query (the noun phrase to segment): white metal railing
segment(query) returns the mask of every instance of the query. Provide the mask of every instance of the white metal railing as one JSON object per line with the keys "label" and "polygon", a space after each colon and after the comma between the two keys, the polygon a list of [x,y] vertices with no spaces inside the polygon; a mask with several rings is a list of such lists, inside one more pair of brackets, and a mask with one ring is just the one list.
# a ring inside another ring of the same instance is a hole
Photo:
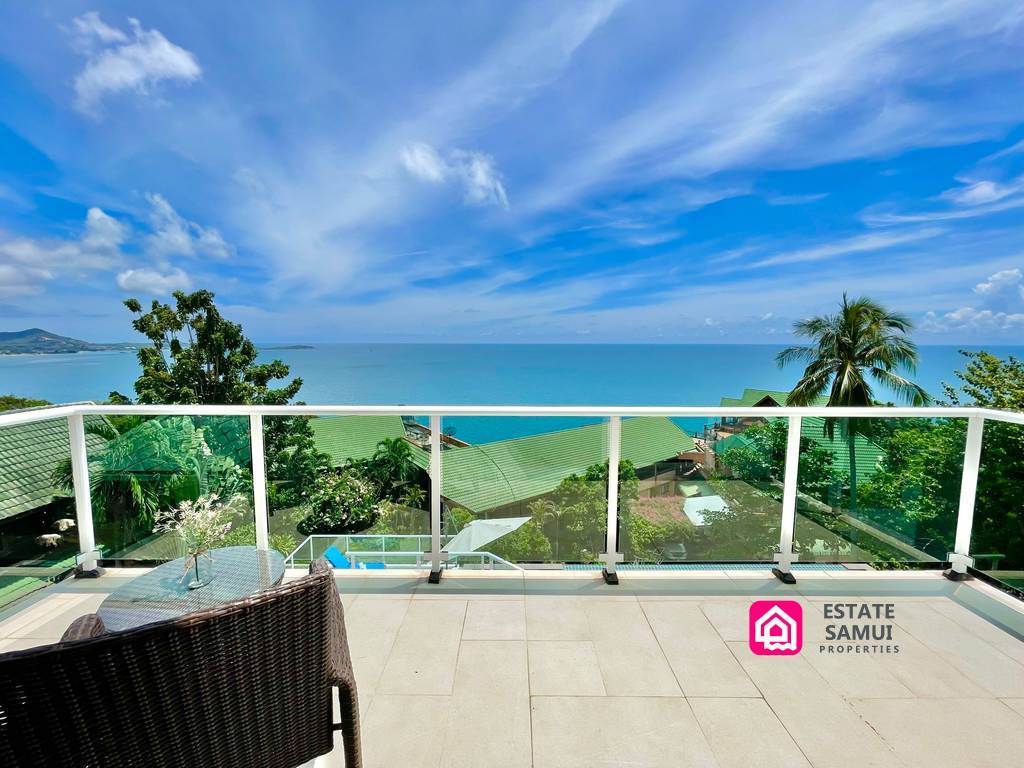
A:
{"label": "white metal railing", "polygon": [[[793,522],[796,508],[800,426],[802,417],[855,418],[966,418],[968,423],[954,550],[947,556],[955,572],[964,573],[973,562],[969,554],[984,424],[986,420],[1024,425],[1024,414],[976,407],[889,407],[867,408],[670,406],[623,407],[585,406],[500,406],[258,405],[105,405],[82,403],[0,413],[0,428],[56,418],[68,418],[81,564],[86,571],[95,566],[96,557],[83,417],[88,415],[191,416],[232,416],[249,418],[257,546],[269,547],[262,419],[269,416],[428,415],[430,420],[431,540],[429,553],[432,574],[438,574],[447,553],[443,552],[440,533],[442,470],[440,444],[441,418],[459,416],[551,416],[596,417],[609,419],[609,466],[618,464],[621,418],[648,416],[672,417],[789,418],[789,428],[783,491],[781,532],[776,557],[779,572],[787,573],[796,556],[793,550]],[[623,556],[618,551],[618,505],[616,472],[609,472],[606,551],[601,557],[610,576]]]}

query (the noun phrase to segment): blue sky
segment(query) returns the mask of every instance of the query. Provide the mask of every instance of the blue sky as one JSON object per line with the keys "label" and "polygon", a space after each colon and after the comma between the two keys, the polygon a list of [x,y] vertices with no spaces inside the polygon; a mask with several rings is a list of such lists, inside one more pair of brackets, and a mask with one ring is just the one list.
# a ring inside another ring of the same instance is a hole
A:
{"label": "blue sky", "polygon": [[831,309],[843,291],[870,295],[914,317],[922,343],[1012,343],[1024,337],[1024,8],[1019,2],[746,3],[608,2],[554,3],[6,2],[0,9],[0,330],[36,326],[98,340],[131,338],[123,297],[165,297],[176,288],[206,287],[260,341],[775,342],[786,340],[792,320]]}

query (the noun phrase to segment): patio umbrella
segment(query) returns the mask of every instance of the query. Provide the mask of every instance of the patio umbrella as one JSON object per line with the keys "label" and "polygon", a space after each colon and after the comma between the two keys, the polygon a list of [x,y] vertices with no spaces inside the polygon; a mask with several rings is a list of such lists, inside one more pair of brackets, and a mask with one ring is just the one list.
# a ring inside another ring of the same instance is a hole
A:
{"label": "patio umbrella", "polygon": [[476,551],[481,547],[514,531],[529,521],[531,517],[516,517],[514,518],[478,519],[470,522],[454,537],[444,546],[444,551],[457,552],[467,552]]}

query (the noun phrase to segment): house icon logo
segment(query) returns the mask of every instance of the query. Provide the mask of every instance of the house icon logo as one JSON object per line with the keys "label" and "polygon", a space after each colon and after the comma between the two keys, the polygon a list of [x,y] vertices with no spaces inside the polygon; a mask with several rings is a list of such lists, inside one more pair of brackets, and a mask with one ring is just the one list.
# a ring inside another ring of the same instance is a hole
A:
{"label": "house icon logo", "polygon": [[790,600],[763,600],[752,603],[749,610],[749,647],[755,655],[795,655],[801,651],[803,640],[802,606],[798,602]]}

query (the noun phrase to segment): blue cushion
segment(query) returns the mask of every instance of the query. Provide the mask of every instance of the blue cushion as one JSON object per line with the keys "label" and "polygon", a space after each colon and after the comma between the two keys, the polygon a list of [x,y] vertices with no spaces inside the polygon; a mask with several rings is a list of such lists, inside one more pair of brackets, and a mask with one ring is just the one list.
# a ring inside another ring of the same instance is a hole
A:
{"label": "blue cushion", "polygon": [[385,569],[385,564],[381,562],[360,562],[358,567],[362,569],[370,569],[374,570]]}
{"label": "blue cushion", "polygon": [[348,569],[352,567],[350,561],[338,550],[336,546],[332,545],[324,552],[324,556],[334,568],[344,569]]}

